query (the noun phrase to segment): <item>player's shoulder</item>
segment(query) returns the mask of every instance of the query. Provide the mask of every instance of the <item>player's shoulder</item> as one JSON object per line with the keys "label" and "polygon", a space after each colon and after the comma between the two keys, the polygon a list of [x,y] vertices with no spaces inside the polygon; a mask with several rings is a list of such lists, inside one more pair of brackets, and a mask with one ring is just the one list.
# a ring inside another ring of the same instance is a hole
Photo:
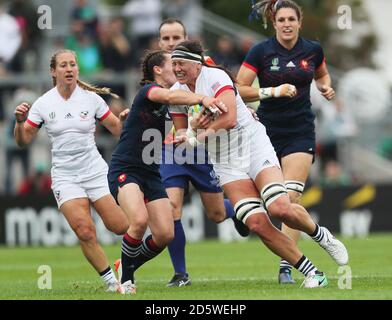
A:
{"label": "player's shoulder", "polygon": [[303,43],[303,47],[308,50],[313,51],[318,51],[322,49],[321,43],[319,41],[315,40],[308,39],[302,38],[301,39]]}
{"label": "player's shoulder", "polygon": [[53,103],[55,103],[58,96],[57,88],[55,87],[54,87],[39,97],[33,104],[34,107],[37,108],[39,107],[40,108],[53,105]]}
{"label": "player's shoulder", "polygon": [[182,85],[178,82],[175,82],[170,88],[170,90],[172,90],[185,89],[183,88],[187,86],[184,85]]}

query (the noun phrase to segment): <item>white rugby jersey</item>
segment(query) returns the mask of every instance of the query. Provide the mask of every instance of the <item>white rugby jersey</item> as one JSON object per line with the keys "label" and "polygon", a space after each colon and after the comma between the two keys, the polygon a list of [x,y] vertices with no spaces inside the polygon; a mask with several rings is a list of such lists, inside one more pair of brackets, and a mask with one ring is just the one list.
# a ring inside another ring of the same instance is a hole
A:
{"label": "white rugby jersey", "polygon": [[44,123],[48,135],[52,143],[52,175],[72,173],[73,175],[82,174],[91,175],[99,173],[98,171],[107,170],[107,165],[97,150],[94,137],[96,126],[96,119],[103,120],[111,113],[110,109],[102,98],[93,92],[84,90],[77,85],[70,98],[66,100],[60,95],[56,87],[50,90],[38,99],[32,106],[29,112],[27,123],[35,127],[40,128]]}
{"label": "white rugby jersey", "polygon": [[[213,140],[208,140],[208,149],[212,162],[216,163],[220,158],[219,162],[226,161],[229,154],[239,149],[241,144],[246,144],[247,137],[238,133],[243,132],[243,128],[248,127],[255,124],[256,122],[248,109],[239,94],[236,94],[237,116],[237,125],[228,131],[230,136],[225,138],[222,136],[219,142],[219,145],[215,145],[217,141]],[[227,73],[220,69],[203,66],[201,72],[196,80],[195,93],[211,97],[218,97],[220,93],[226,90],[235,90],[234,85]],[[180,106],[170,106],[170,112],[172,117],[185,117],[194,113],[197,108],[192,108],[192,106]],[[171,88],[171,90],[182,89],[180,90],[190,91],[187,85],[176,82]]]}

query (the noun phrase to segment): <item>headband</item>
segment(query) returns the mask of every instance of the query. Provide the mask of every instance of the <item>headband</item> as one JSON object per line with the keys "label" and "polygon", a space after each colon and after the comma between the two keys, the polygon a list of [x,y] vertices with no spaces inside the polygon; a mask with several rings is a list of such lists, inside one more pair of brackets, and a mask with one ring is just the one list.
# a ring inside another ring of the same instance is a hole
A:
{"label": "headband", "polygon": [[172,60],[185,60],[196,63],[201,64],[202,64],[202,57],[201,55],[177,49],[172,52],[171,57]]}

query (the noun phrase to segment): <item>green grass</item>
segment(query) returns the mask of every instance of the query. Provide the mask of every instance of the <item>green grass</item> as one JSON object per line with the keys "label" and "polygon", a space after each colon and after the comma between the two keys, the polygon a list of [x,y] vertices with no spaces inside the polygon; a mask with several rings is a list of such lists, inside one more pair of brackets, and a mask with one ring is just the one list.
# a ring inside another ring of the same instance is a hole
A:
{"label": "green grass", "polygon": [[[278,299],[392,299],[392,234],[390,235],[373,235],[365,239],[344,239],[350,255],[350,266],[352,270],[352,290],[343,290],[338,288],[338,267],[320,247],[312,241],[301,240],[299,244],[304,253],[328,276],[329,286],[325,288],[313,289],[303,289],[299,288],[303,278],[297,271],[293,271],[297,282],[294,286],[281,286],[277,284],[277,272],[279,259],[271,253],[254,238],[247,242],[223,243],[215,241],[207,241],[187,245],[187,260],[188,270],[193,282],[191,286],[182,288],[166,288],[166,284],[172,275],[171,263],[166,250],[160,256],[144,265],[136,274],[138,289],[136,296],[124,296],[105,292],[100,279],[84,258],[79,247],[29,248],[0,248],[0,300],[9,299],[130,299],[172,300],[181,299],[197,300],[234,299],[247,300]],[[50,265],[52,272],[52,290],[38,290],[37,281],[41,275],[37,272],[39,265]],[[104,248],[110,260],[114,261],[120,254],[120,244]]]}

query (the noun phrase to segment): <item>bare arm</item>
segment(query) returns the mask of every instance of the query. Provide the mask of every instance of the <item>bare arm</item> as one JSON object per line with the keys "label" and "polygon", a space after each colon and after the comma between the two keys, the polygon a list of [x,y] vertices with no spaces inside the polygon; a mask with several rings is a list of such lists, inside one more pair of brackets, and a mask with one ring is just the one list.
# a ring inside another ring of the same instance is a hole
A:
{"label": "bare arm", "polygon": [[273,97],[277,98],[282,97],[294,97],[297,92],[295,86],[287,83],[281,85],[276,87],[263,88],[259,88],[251,87],[257,75],[254,71],[242,65],[237,75],[237,79],[238,89],[240,94],[242,98],[245,102],[253,102]]}
{"label": "bare arm", "polygon": [[314,80],[315,78],[317,88],[326,99],[329,100],[333,99],[335,96],[335,92],[331,85],[332,85],[331,77],[330,76],[326,65],[324,61],[323,64],[315,71]]}
{"label": "bare arm", "polygon": [[129,109],[126,109],[120,113],[118,118],[112,113],[105,119],[102,121],[102,125],[104,125],[113,135],[117,137],[120,136],[122,129],[124,120],[125,120],[129,112]]}
{"label": "bare arm", "polygon": [[27,146],[36,136],[39,129],[25,122],[27,118],[28,113],[31,107],[28,103],[23,103],[17,106],[14,113],[15,115],[16,121],[14,129],[14,137],[16,142],[18,146],[23,147]]}
{"label": "bare arm", "polygon": [[206,106],[204,107],[217,109],[224,112],[226,111],[225,105],[219,100],[213,97],[208,97],[195,93],[182,90],[171,90],[163,88],[158,87],[154,87],[150,92],[148,98],[152,101],[159,103],[167,104],[172,105],[195,105],[200,103]]}
{"label": "bare arm", "polygon": [[241,66],[238,73],[237,78],[237,83],[239,92],[242,98],[245,102],[253,102],[258,101],[260,100],[259,93],[259,89],[257,88],[252,87],[252,85],[257,75],[254,71],[247,68],[243,66]]}

